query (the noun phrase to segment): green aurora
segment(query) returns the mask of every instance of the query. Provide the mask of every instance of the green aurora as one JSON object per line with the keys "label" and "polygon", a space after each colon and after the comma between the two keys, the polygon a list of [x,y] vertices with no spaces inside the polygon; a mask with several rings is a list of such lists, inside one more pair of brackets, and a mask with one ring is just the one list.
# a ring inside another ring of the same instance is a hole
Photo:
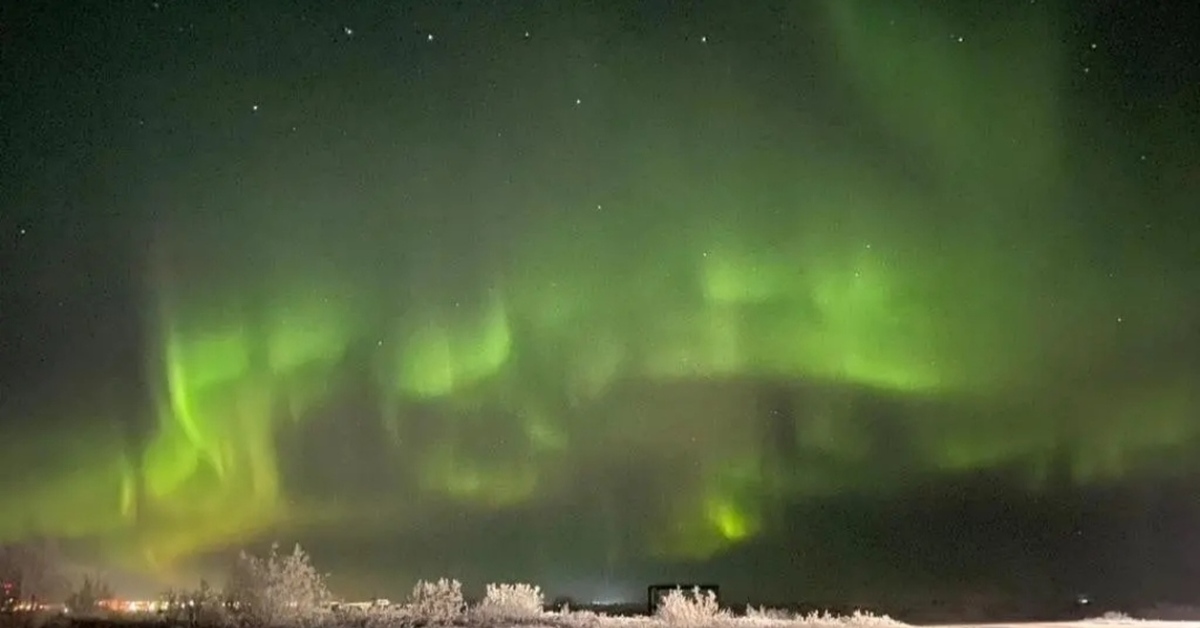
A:
{"label": "green aurora", "polygon": [[[1072,482],[1096,483],[1182,461],[1200,438],[1195,360],[1150,360],[1144,346],[1170,347],[1185,328],[1186,277],[1155,281],[1153,248],[1129,252],[1148,272],[1113,278],[1081,235],[1084,220],[1070,209],[1090,200],[1077,152],[1106,138],[1081,139],[1072,115],[1081,110],[1056,17],[1049,9],[1007,9],[985,17],[938,16],[906,6],[830,0],[821,13],[820,42],[854,124],[831,133],[814,112],[747,87],[739,74],[713,74],[718,86],[686,112],[671,112],[655,94],[694,97],[695,85],[615,60],[613,74],[634,77],[598,103],[587,124],[551,118],[528,124],[530,150],[508,167],[528,173],[505,188],[501,151],[478,139],[424,184],[412,175],[405,142],[436,163],[438,152],[416,136],[376,144],[357,184],[330,158],[260,147],[246,169],[220,171],[198,156],[180,189],[210,190],[158,222],[143,262],[146,368],[153,392],[138,411],[72,401],[87,422],[58,421],[30,438],[3,438],[4,463],[42,469],[37,480],[6,491],[0,509],[0,542],[44,534],[88,541],[132,566],[162,568],[294,526],[352,525],[370,520],[400,530],[418,530],[443,512],[502,512],[577,494],[608,467],[660,469],[676,479],[669,490],[649,489],[636,547],[669,559],[703,560],[771,532],[778,505],[839,492],[886,493],[926,477],[1015,467],[1033,491],[1066,459]],[[372,483],[312,470],[326,463],[286,444],[341,421],[345,447],[370,448]],[[756,394],[779,389],[795,410],[785,457],[773,448]],[[440,217],[453,206],[473,207],[468,229]],[[954,46],[955,27],[981,44]],[[546,91],[560,73],[538,65]],[[872,414],[870,400],[885,400],[888,417]]]}

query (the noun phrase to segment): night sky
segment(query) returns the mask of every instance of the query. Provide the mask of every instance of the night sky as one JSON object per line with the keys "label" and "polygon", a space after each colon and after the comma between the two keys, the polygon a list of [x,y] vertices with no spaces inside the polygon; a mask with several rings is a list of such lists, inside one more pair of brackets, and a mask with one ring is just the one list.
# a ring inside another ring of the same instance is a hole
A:
{"label": "night sky", "polygon": [[167,579],[201,572],[237,548],[301,540],[342,593],[400,596],[414,578],[459,577],[470,585],[519,579],[583,599],[636,595],[649,581],[704,580],[768,602],[815,598],[855,601],[1000,590],[1051,596],[1082,591],[1164,598],[1191,591],[1200,572],[1200,55],[1200,11],[1184,2],[934,0],[357,2],[159,0],[155,2],[11,2],[0,13],[0,542],[55,537],[90,564]]}

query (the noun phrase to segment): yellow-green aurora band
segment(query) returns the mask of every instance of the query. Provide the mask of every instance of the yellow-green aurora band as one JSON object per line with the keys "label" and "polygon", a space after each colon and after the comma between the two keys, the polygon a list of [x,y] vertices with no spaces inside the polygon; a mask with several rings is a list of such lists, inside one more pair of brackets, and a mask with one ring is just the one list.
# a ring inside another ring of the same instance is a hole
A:
{"label": "yellow-green aurora band", "polygon": [[[518,198],[502,244],[459,255],[450,244],[412,244],[429,227],[394,219],[381,228],[332,196],[261,190],[229,203],[248,212],[257,202],[275,209],[235,239],[165,227],[145,265],[152,296],[147,367],[156,376],[153,428],[135,440],[119,427],[129,419],[97,405],[83,427],[1,444],[7,464],[39,470],[33,479],[2,495],[0,541],[37,534],[92,539],[139,564],[161,565],[248,539],[287,521],[335,521],[363,516],[354,503],[316,502],[283,471],[290,452],[280,439],[322,421],[361,421],[389,452],[384,506],[399,528],[431,502],[501,510],[587,488],[582,478],[606,466],[661,459],[679,478],[643,541],[647,550],[679,558],[706,558],[765,531],[772,504],[840,490],[884,490],[901,475],[876,466],[883,457],[914,474],[1021,466],[1035,485],[1056,458],[1065,455],[1079,483],[1115,477],[1196,437],[1197,394],[1175,368],[1152,372],[1128,386],[1099,367],[1122,355],[1121,336],[1158,343],[1174,296],[1166,285],[1113,281],[1089,260],[1062,208],[1076,201],[1069,165],[1064,72],[1053,16],[1028,9],[971,29],[986,45],[953,47],[953,29],[925,11],[865,0],[828,0],[826,30],[862,123],[851,135],[872,138],[899,157],[880,157],[870,146],[834,151],[793,122],[784,136],[753,120],[708,153],[717,175],[689,166],[683,145],[701,145],[732,111],[772,109],[748,95],[728,95],[677,128],[649,128],[599,207],[555,209],[555,193]],[[740,382],[803,382],[809,389],[793,432],[799,459],[773,463],[756,401]],[[316,220],[290,219],[286,203],[331,203]],[[693,403],[669,404],[651,391],[708,389]],[[898,417],[871,417],[857,399],[888,398]],[[871,421],[891,421],[905,447],[872,437]],[[384,202],[402,217],[410,200]],[[407,269],[426,262],[427,278]]]}

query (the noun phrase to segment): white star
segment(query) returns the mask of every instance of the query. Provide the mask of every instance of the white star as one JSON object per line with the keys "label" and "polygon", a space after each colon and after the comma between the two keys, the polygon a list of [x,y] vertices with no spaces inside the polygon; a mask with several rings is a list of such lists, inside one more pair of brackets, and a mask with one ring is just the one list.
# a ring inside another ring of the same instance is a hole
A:
{"label": "white star", "polygon": [[343,28],[343,32],[348,36],[353,36],[354,34],[354,29],[348,26],[344,26]]}
{"label": "white star", "polygon": [[700,38],[700,42],[703,43],[707,43],[707,36],[701,36]]}
{"label": "white star", "polygon": [[433,42],[432,41],[434,40],[434,36],[431,32],[430,34],[427,34],[427,41]]}
{"label": "white star", "polygon": [[257,112],[259,109],[259,105],[255,104],[251,106],[251,108],[253,112]]}
{"label": "white star", "polygon": [[580,105],[582,101],[582,100],[578,98],[574,100],[576,105]]}

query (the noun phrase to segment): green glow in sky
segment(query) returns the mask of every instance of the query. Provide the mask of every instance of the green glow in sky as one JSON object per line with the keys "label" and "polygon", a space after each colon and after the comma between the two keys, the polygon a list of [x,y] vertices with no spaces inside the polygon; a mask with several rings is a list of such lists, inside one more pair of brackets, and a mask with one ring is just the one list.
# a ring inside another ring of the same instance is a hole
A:
{"label": "green glow in sky", "polygon": [[[394,156],[373,160],[374,192],[338,194],[334,175],[277,177],[262,163],[228,202],[238,225],[197,217],[164,219],[162,242],[146,262],[149,394],[146,416],[89,420],[85,446],[62,456],[73,463],[16,492],[25,516],[0,516],[0,541],[42,532],[93,539],[142,563],[160,566],[242,542],[295,521],[395,520],[397,528],[436,512],[497,512],[555,503],[566,495],[600,491],[601,478],[635,469],[661,470],[674,489],[648,481],[621,493],[645,521],[644,549],[672,559],[705,559],[770,532],[773,505],[842,491],[887,492],[907,478],[1022,466],[1034,483],[1064,454],[1078,483],[1118,478],[1197,439],[1199,399],[1187,378],[1126,380],[1096,365],[1123,362],[1129,337],[1158,342],[1170,325],[1139,323],[1124,294],[1171,309],[1171,290],[1124,277],[1108,283],[1068,211],[1078,187],[1066,156],[1074,148],[1064,115],[1069,97],[1052,17],[1029,10],[968,30],[988,45],[956,47],[954,17],[866,0],[828,0],[824,14],[844,106],[859,122],[833,150],[817,113],[788,111],[735,87],[671,118],[654,108],[653,75],[603,104],[632,127],[605,149],[607,112],[587,123],[539,120],[543,146],[512,167],[539,171],[529,189],[466,183],[422,194],[398,162],[420,143],[397,140]],[[768,388],[788,398],[796,415],[783,429],[769,428],[757,393]],[[576,158],[592,165],[603,186],[584,176]],[[498,164],[495,174],[447,174],[508,181]],[[321,473],[340,479],[318,492]],[[141,425],[131,438],[117,424]]]}

